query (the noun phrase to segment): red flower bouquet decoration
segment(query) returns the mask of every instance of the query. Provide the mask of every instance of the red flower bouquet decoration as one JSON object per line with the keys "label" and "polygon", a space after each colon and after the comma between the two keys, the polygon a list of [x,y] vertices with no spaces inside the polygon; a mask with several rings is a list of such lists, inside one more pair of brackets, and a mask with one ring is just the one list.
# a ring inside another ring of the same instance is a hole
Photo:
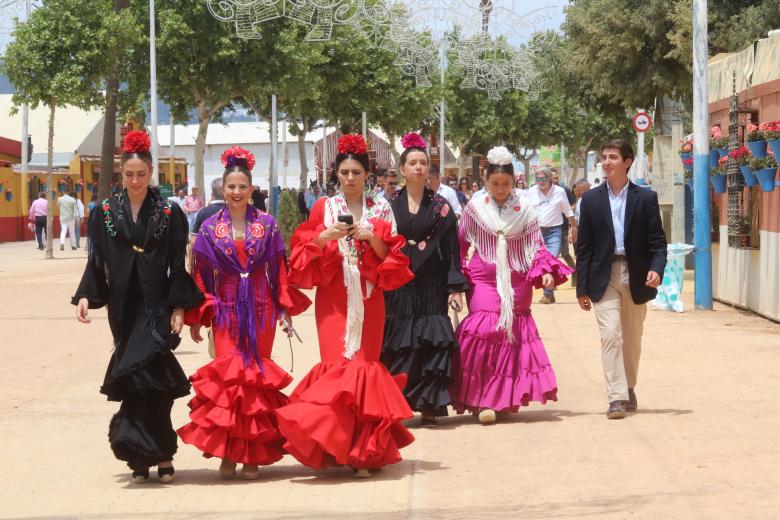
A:
{"label": "red flower bouquet decoration", "polygon": [[417,133],[413,132],[409,132],[404,135],[401,139],[401,144],[404,149],[418,149],[425,150],[427,147],[427,143],[425,139]]}
{"label": "red flower bouquet decoration", "polygon": [[368,152],[367,146],[365,141],[361,135],[353,134],[345,134],[339,139],[337,149],[338,153],[341,154],[366,155]]}
{"label": "red flower bouquet decoration", "polygon": [[151,140],[148,134],[144,131],[131,131],[124,137],[124,151],[127,153],[142,153],[149,152],[151,145]]}
{"label": "red flower bouquet decoration", "polygon": [[234,146],[224,151],[221,157],[221,161],[225,168],[236,166],[242,166],[251,171],[256,163],[254,155],[244,148],[238,146]]}

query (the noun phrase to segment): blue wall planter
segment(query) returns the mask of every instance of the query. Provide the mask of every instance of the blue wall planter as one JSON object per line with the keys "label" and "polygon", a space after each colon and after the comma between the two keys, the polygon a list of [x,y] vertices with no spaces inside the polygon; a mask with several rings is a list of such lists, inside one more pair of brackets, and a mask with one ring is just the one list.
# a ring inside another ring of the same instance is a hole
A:
{"label": "blue wall planter", "polygon": [[6,201],[10,201],[9,202],[13,200],[13,194],[10,190],[5,192],[5,197]]}
{"label": "blue wall planter", "polygon": [[769,147],[773,153],[776,159],[780,158],[780,139],[776,139],[767,141]]}
{"label": "blue wall planter", "polygon": [[746,165],[740,166],[740,170],[743,176],[746,185],[750,187],[757,185],[757,180],[750,166]]}
{"label": "blue wall planter", "polygon": [[689,172],[693,171],[693,153],[679,153],[680,157],[683,163],[683,168],[684,166],[685,171]]}
{"label": "blue wall planter", "polygon": [[717,194],[721,194],[725,193],[726,189],[726,175],[710,175],[710,181],[714,189]]}
{"label": "blue wall planter", "polygon": [[770,192],[774,191],[775,185],[775,180],[776,168],[764,168],[754,173],[758,179],[762,192]]}
{"label": "blue wall planter", "polygon": [[723,148],[717,150],[719,154],[720,158],[722,158],[728,156],[729,150],[725,148]]}
{"label": "blue wall planter", "polygon": [[709,151],[709,169],[717,168],[720,157],[719,151],[716,149],[714,149]]}
{"label": "blue wall planter", "polygon": [[767,154],[767,144],[765,140],[759,141],[751,141],[747,142],[747,146],[750,150],[753,157],[756,158],[765,158]]}

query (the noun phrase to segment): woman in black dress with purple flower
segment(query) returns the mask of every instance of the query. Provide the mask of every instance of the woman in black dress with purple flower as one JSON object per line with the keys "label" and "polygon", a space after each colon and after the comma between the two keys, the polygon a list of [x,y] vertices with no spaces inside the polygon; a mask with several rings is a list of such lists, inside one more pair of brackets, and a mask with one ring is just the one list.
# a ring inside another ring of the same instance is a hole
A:
{"label": "woman in black dress with purple flower", "polygon": [[436,426],[436,416],[447,416],[447,407],[451,401],[449,390],[452,372],[452,356],[458,347],[448,313],[449,304],[458,309],[462,307],[462,293],[468,285],[461,271],[457,234],[457,218],[446,200],[425,186],[428,169],[427,143],[416,133],[405,134],[402,143],[405,149],[401,156],[400,169],[407,185],[390,200],[399,233],[407,239],[407,244],[402,250],[410,259],[415,278],[400,288],[385,293],[386,313],[383,348],[381,359],[392,374],[406,374],[407,378],[404,394],[411,408],[421,413],[423,426]]}

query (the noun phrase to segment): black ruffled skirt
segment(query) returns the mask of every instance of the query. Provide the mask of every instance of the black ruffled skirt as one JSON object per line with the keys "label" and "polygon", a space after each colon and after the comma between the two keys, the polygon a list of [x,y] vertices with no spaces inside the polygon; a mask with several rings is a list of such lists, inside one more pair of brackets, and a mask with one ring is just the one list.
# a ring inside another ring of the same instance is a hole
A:
{"label": "black ruffled skirt", "polygon": [[411,408],[416,411],[430,412],[437,416],[447,416],[447,407],[451,401],[449,390],[452,373],[452,355],[458,348],[452,324],[448,315],[447,269],[426,269],[424,273],[419,271],[413,280],[399,289],[385,293],[386,313],[383,346],[381,360],[393,375],[404,373],[408,379],[404,394]]}
{"label": "black ruffled skirt", "polygon": [[112,356],[100,391],[112,401],[121,401],[120,409],[111,420],[109,428],[109,441],[116,458],[127,462],[131,469],[142,469],[172,459],[177,450],[177,436],[171,424],[170,414],[174,399],[188,395],[190,387],[188,379],[172,352],[180,342],[180,337],[170,334],[170,313],[165,311],[151,312],[144,310],[143,302],[137,301],[130,305],[123,321],[122,340],[118,343]]}

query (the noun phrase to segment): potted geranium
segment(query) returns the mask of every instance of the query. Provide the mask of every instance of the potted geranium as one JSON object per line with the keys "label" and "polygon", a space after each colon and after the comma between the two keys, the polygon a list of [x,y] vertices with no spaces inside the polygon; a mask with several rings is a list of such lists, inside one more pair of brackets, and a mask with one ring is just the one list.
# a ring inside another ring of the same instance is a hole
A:
{"label": "potted geranium", "polygon": [[780,157],[780,120],[777,120],[765,123],[764,136],[770,149],[775,157]]}
{"label": "potted geranium", "polygon": [[774,155],[769,154],[764,158],[751,160],[751,166],[763,192],[772,192],[775,187],[775,179],[777,168],[777,163]]}
{"label": "potted geranium", "polygon": [[727,156],[720,159],[716,167],[710,169],[710,181],[716,193],[721,194],[725,193],[726,189],[726,176],[728,165],[729,157]]}
{"label": "potted geranium", "polygon": [[[712,168],[717,167],[717,162],[719,158],[726,157],[728,154],[728,135],[724,136],[721,128],[718,124],[711,128],[710,151],[710,167]],[[716,154],[712,153],[716,151]]]}
{"label": "potted geranium", "polygon": [[752,158],[750,150],[745,145],[735,150],[729,151],[729,157],[735,161],[739,167],[744,180],[747,186],[753,186],[758,183],[751,167],[750,162]]}
{"label": "potted geranium", "polygon": [[763,135],[763,132],[759,126],[749,123],[747,126],[747,145],[750,150],[753,157],[756,158],[764,158],[766,155],[766,141]]}
{"label": "potted geranium", "polygon": [[680,147],[679,154],[686,172],[693,172],[693,136],[689,135],[680,141]]}

